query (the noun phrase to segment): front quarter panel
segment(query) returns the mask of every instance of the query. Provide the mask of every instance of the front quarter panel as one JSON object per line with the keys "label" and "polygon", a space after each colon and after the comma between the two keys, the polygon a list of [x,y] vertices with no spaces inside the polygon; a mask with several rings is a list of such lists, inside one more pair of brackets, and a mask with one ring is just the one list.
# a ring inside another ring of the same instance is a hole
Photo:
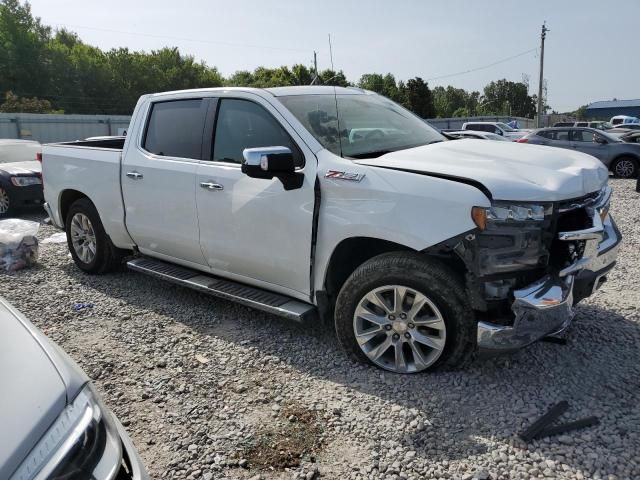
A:
{"label": "front quarter panel", "polygon": [[[419,251],[477,227],[471,219],[471,207],[476,206],[490,206],[490,200],[476,187],[455,181],[419,174],[384,168],[361,165],[336,156],[326,150],[318,152],[319,167],[318,174],[322,192],[316,254],[315,286],[319,289],[323,288],[327,267],[334,249],[343,240],[354,237],[369,237],[394,242]],[[327,178],[326,173],[331,170],[341,172],[364,174],[361,181]]]}

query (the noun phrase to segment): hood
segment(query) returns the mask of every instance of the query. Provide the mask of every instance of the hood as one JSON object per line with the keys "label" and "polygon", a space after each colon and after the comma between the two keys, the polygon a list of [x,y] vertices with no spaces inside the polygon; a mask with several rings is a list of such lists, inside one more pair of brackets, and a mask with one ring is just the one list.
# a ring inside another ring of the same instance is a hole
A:
{"label": "hood", "polygon": [[34,327],[0,298],[0,383],[2,391],[0,398],[0,423],[2,430],[0,437],[0,478],[8,478],[65,407],[67,402],[67,388],[56,366],[32,330],[37,331]]}
{"label": "hood", "polygon": [[608,171],[600,161],[589,155],[563,149],[510,142],[465,139],[443,142],[389,153],[374,159],[356,160],[359,164],[403,170],[459,180],[483,185],[495,200],[540,201],[555,201],[576,198],[598,190],[608,183]]}
{"label": "hood", "polygon": [[11,175],[28,175],[41,174],[41,163],[37,161],[24,161],[22,162],[0,163],[0,172],[5,172]]}

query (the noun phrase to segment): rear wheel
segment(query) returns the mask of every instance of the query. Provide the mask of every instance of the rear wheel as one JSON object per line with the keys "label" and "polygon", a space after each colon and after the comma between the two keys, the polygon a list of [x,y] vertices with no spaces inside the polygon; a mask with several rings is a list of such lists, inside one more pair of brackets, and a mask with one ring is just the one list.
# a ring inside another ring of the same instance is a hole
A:
{"label": "rear wheel", "polygon": [[623,157],[616,159],[612,165],[611,169],[615,177],[620,178],[635,178],[638,174],[638,166],[637,162],[634,158],[628,157]]}
{"label": "rear wheel", "polygon": [[8,216],[11,212],[11,200],[8,191],[2,187],[0,187],[0,217]]}
{"label": "rear wheel", "polygon": [[336,332],[341,345],[354,359],[372,363],[381,368],[398,373],[415,373],[463,363],[474,352],[475,324],[473,312],[464,293],[464,286],[456,274],[440,262],[412,253],[394,253],[381,255],[370,260],[358,268],[345,283],[337,299],[335,313]]}
{"label": "rear wheel", "polygon": [[77,266],[82,270],[88,273],[94,274],[107,272],[115,269],[121,265],[122,254],[111,242],[103,227],[98,213],[91,201],[86,198],[81,198],[72,204],[67,214],[65,225],[68,246],[73,259]]}

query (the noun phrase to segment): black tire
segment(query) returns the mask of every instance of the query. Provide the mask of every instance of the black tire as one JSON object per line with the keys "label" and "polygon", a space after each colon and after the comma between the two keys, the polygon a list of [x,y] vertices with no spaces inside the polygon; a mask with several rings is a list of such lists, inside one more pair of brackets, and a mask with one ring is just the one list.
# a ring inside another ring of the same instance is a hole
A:
{"label": "black tire", "polygon": [[13,210],[10,193],[7,189],[0,185],[0,218],[9,217],[13,212]]}
{"label": "black tire", "polygon": [[[82,198],[75,201],[69,209],[65,221],[65,229],[68,247],[74,261],[79,268],[85,272],[91,274],[99,274],[109,272],[117,269],[121,266],[123,255],[121,251],[114,246],[105,231],[96,208],[88,198]],[[82,214],[89,218],[94,231],[96,243],[96,251],[92,260],[88,262],[84,262],[79,256],[74,247],[71,237],[71,225],[73,217],[77,214]]]}
{"label": "black tire", "polygon": [[467,363],[473,358],[476,348],[477,323],[465,291],[464,283],[458,274],[440,261],[412,252],[394,252],[380,255],[371,259],[356,269],[344,284],[338,296],[335,309],[335,325],[337,337],[341,345],[351,358],[360,362],[372,363],[357,343],[354,328],[354,316],[357,305],[366,294],[379,287],[392,284],[405,286],[415,290],[428,297],[441,312],[446,328],[446,339],[444,348],[438,359],[427,368],[419,371],[431,371],[459,367]]}
{"label": "black tire", "polygon": [[612,172],[616,178],[636,178],[638,175],[638,162],[635,158],[628,156],[624,156],[619,158],[618,158],[612,163],[611,168]]}

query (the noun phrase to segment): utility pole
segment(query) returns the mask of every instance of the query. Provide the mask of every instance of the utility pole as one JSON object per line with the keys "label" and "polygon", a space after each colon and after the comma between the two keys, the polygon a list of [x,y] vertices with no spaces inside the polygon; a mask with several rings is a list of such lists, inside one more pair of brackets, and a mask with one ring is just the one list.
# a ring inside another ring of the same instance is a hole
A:
{"label": "utility pole", "polygon": [[546,22],[544,22],[542,26],[541,33],[540,61],[539,83],[538,96],[538,102],[537,111],[538,115],[537,120],[537,127],[539,128],[543,127],[542,122],[542,118],[544,105],[543,96],[543,79],[544,57],[544,46],[546,34],[549,31],[546,27]]}
{"label": "utility pole", "polygon": [[311,85],[313,85],[318,81],[319,77],[318,78],[317,61],[317,54],[315,50],[313,53],[314,72],[314,76],[312,80]]}

